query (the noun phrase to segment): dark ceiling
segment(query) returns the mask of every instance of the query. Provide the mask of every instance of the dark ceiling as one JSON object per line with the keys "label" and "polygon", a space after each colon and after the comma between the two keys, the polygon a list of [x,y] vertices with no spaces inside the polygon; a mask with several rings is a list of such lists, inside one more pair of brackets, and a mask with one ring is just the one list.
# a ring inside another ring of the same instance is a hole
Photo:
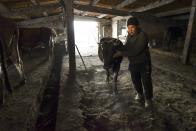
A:
{"label": "dark ceiling", "polygon": [[[174,15],[186,14],[187,15],[190,11],[192,0],[74,0],[74,6],[75,10],[74,11],[75,15],[86,16],[90,17],[103,18],[109,19],[114,17],[118,15],[126,15],[130,13],[131,12],[142,12],[149,13],[155,15],[162,16],[166,17]],[[7,17],[20,20],[26,20],[38,18],[43,17],[53,16],[55,15],[62,14],[63,10],[59,2],[61,0],[1,0],[0,3],[0,14],[6,17]]]}

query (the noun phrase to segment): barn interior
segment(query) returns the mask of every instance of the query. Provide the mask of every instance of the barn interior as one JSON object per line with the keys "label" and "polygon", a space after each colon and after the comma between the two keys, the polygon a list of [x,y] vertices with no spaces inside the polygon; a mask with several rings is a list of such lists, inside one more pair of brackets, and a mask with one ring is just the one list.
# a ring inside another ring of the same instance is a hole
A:
{"label": "barn interior", "polygon": [[[196,131],[196,30],[196,0],[0,0],[0,124],[0,131]],[[117,83],[118,93],[114,95],[113,90],[114,82],[111,77],[110,83],[106,83],[106,72],[103,68],[103,63],[98,55],[98,48],[101,38],[110,37],[118,39],[124,44],[126,43],[127,31],[127,20],[131,17],[136,17],[139,21],[141,27],[149,37],[149,47],[152,63],[153,107],[150,111],[145,109],[144,106],[134,100],[136,94],[128,68],[129,62],[127,57],[123,57]]]}

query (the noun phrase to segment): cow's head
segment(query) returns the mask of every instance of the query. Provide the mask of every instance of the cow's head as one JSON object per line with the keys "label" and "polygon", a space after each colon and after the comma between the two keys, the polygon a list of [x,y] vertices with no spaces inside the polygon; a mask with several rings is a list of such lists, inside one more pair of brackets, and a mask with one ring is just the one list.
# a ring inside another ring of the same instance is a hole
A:
{"label": "cow's head", "polygon": [[113,55],[116,51],[116,50],[120,43],[121,45],[122,43],[122,42],[116,39],[112,38],[102,38],[100,41],[99,46],[101,54],[98,55],[101,56],[103,59],[104,67],[103,65],[104,69],[108,69],[112,67],[114,60]]}

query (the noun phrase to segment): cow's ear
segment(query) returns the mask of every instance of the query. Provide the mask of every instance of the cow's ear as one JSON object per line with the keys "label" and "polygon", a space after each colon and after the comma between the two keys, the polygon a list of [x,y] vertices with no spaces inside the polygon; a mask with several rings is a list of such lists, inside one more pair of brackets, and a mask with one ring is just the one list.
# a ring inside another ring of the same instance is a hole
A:
{"label": "cow's ear", "polygon": [[98,45],[101,43],[97,42]]}

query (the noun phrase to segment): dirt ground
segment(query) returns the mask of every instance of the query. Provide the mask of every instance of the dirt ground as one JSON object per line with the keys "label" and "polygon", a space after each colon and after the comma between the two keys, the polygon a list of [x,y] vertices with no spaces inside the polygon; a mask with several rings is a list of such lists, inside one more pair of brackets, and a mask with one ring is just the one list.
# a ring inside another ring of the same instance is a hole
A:
{"label": "dirt ground", "polygon": [[[154,89],[154,107],[152,112],[145,109],[143,105],[137,103],[134,99],[136,93],[131,82],[131,77],[128,71],[128,60],[125,58],[122,63],[118,81],[118,94],[114,96],[112,89],[112,80],[108,85],[105,81],[106,77],[103,65],[97,56],[91,56],[83,57],[87,68],[86,71],[79,56],[76,57],[77,68],[77,72],[68,72],[69,63],[68,56],[63,57],[61,47],[58,47],[55,54],[56,58],[50,74],[49,65],[51,64],[47,61],[43,61],[46,59],[37,53],[37,57],[28,57],[24,64],[27,77],[27,83],[21,87],[14,90],[14,94],[6,98],[6,102],[0,109],[0,131],[28,131],[32,130],[36,131],[115,131],[196,131],[196,71],[194,67],[182,65],[181,63],[169,56],[160,55],[159,53],[152,53],[152,60],[153,66],[152,77]],[[30,118],[36,118],[36,114],[39,106],[37,105],[40,92],[44,88],[45,90],[42,97],[43,99],[40,110],[38,120],[32,119]],[[46,87],[42,87],[42,85],[49,73],[50,75]],[[36,125],[27,125],[31,122],[34,123]],[[32,127],[35,126],[35,130]]]}
{"label": "dirt ground", "polygon": [[108,85],[105,81],[106,77],[105,72],[102,67],[104,66],[96,56],[83,57],[87,68],[86,72],[80,58],[77,56],[77,70],[74,74],[70,74],[67,70],[68,57],[64,58],[60,92],[59,99],[59,103],[57,116],[56,131],[130,131],[196,131],[196,79],[192,76],[196,76],[195,71],[192,67],[181,65],[180,63],[173,60],[168,56],[162,56],[152,52],[152,60],[153,66],[152,77],[154,89],[154,107],[152,112],[147,110],[139,103],[135,102],[134,98],[136,93],[131,82],[131,77],[128,71],[128,60],[124,58],[121,68],[118,80],[118,89],[119,93],[115,96],[112,92],[112,81]]}

